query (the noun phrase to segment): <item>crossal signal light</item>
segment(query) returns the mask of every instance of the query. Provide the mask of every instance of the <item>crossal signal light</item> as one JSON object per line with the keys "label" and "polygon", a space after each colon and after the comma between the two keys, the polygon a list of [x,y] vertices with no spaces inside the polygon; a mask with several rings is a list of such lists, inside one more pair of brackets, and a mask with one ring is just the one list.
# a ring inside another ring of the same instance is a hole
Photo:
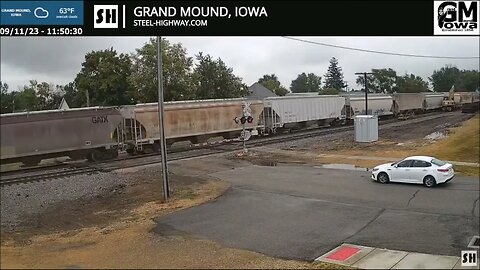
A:
{"label": "crossal signal light", "polygon": [[239,124],[238,123],[240,122],[242,124],[248,123],[252,123],[253,121],[253,117],[251,116],[242,116],[240,119],[237,117],[234,118],[235,123]]}

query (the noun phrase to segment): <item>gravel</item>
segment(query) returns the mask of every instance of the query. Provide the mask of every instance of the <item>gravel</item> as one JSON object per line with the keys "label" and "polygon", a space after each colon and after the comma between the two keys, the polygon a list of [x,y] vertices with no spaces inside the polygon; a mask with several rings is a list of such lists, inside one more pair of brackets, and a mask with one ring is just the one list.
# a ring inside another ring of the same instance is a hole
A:
{"label": "gravel", "polygon": [[[427,116],[427,120],[419,117],[410,120],[393,122],[379,126],[379,140],[403,141],[407,141],[411,139],[422,138],[433,132],[447,132],[447,129],[473,117],[469,115],[457,112],[449,115],[435,115]],[[345,146],[354,147],[366,145],[354,142],[354,130],[352,125],[352,130],[339,133],[330,134],[319,137],[312,137],[269,145],[268,147],[286,150],[305,151],[310,151],[313,149],[319,149],[329,151],[334,151],[338,149],[338,146]],[[403,132],[408,126],[409,132]]]}
{"label": "gravel", "polygon": [[89,198],[110,192],[116,192],[124,187],[126,183],[126,177],[114,172],[107,173],[98,173],[87,175],[76,175],[68,177],[36,182],[18,184],[7,186],[2,186],[0,195],[1,223],[2,228],[7,227],[14,227],[22,222],[22,216],[41,213],[49,207],[60,203],[82,198]]}

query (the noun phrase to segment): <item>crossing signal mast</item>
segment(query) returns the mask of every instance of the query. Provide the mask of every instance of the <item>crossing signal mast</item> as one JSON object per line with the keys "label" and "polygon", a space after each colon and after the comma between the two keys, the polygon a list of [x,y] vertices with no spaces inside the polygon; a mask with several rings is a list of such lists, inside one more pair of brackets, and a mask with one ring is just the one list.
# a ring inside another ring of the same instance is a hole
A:
{"label": "crossing signal mast", "polygon": [[250,103],[243,101],[242,104],[242,109],[243,113],[241,117],[240,118],[236,117],[234,119],[235,123],[240,124],[238,123],[242,124],[242,132],[240,138],[242,139],[243,143],[243,149],[244,153],[247,153],[246,142],[246,141],[250,139],[251,135],[250,131],[245,130],[245,127],[246,123],[252,123],[253,121],[253,117],[251,116],[251,112]]}

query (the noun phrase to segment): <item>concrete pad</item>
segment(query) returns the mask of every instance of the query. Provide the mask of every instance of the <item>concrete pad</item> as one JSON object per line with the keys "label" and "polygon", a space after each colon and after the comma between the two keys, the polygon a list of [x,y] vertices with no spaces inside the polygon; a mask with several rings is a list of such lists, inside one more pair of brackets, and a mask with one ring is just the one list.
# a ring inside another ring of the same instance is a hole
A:
{"label": "concrete pad", "polygon": [[457,263],[455,265],[453,269],[480,269],[480,265],[467,267],[468,266],[462,266],[461,263],[461,259],[459,259]]}
{"label": "concrete pad", "polygon": [[452,269],[459,260],[459,257],[434,255],[417,253],[409,253],[408,255],[395,265],[392,269]]}
{"label": "concrete pad", "polygon": [[399,251],[383,249],[375,249],[367,255],[352,265],[352,267],[363,269],[390,269],[401,260],[406,257],[408,253],[403,251]]}
{"label": "concrete pad", "polygon": [[[346,244],[342,244],[342,245],[336,248],[316,259],[315,258],[315,262],[326,262],[343,265],[350,266],[361,259],[366,256],[374,250],[374,248],[355,245]],[[352,255],[347,257],[339,256],[334,256],[346,249],[358,249],[358,251],[351,254]]]}

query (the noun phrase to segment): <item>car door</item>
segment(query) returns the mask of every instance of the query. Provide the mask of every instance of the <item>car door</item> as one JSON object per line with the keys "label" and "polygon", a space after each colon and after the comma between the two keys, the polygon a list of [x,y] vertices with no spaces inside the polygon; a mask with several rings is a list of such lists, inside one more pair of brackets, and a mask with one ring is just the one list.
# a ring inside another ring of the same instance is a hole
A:
{"label": "car door", "polygon": [[408,180],[412,183],[423,183],[424,176],[425,177],[428,173],[429,169],[430,166],[431,168],[431,163],[425,161],[419,160],[414,160],[410,169],[407,174]]}
{"label": "car door", "polygon": [[410,181],[409,179],[409,175],[408,175],[410,171],[411,165],[413,162],[413,160],[403,160],[394,166],[391,173],[392,177],[391,181],[398,182],[404,182],[408,183]]}

